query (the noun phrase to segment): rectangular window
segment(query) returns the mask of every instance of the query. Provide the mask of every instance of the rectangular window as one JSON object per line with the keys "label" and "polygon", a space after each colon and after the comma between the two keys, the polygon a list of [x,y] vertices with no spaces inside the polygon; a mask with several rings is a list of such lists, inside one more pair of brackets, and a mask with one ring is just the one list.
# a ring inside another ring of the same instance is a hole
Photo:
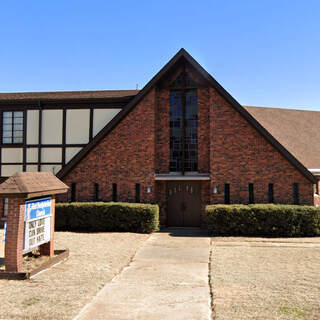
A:
{"label": "rectangular window", "polygon": [[293,197],[294,203],[295,205],[299,205],[299,187],[298,183],[293,183]]}
{"label": "rectangular window", "polygon": [[94,201],[99,201],[99,185],[100,184],[96,183],[94,185]]}
{"label": "rectangular window", "polygon": [[226,204],[230,204],[230,184],[225,184],[224,191],[224,199],[225,197],[224,202]]}
{"label": "rectangular window", "polygon": [[2,131],[2,142],[5,144],[22,144],[23,142],[23,112],[21,111],[11,111],[9,112],[3,112]]}
{"label": "rectangular window", "polygon": [[196,89],[189,89],[187,90],[177,90],[171,91],[170,98],[170,172],[190,172],[198,170],[198,114],[197,91]]}
{"label": "rectangular window", "polygon": [[140,202],[140,184],[136,184],[135,187],[135,202],[138,203]]}
{"label": "rectangular window", "polygon": [[4,198],[3,201],[3,216],[5,219],[8,215],[8,198]]}
{"label": "rectangular window", "polygon": [[253,204],[254,202],[254,187],[253,183],[249,183],[248,187],[249,191],[249,204]]}
{"label": "rectangular window", "polygon": [[113,202],[117,202],[117,184],[114,183],[113,185],[112,200]]}
{"label": "rectangular window", "polygon": [[274,193],[273,184],[270,183],[268,186],[268,202],[270,203],[274,203]]}
{"label": "rectangular window", "polygon": [[71,202],[75,202],[76,200],[76,183],[72,183],[71,186]]}

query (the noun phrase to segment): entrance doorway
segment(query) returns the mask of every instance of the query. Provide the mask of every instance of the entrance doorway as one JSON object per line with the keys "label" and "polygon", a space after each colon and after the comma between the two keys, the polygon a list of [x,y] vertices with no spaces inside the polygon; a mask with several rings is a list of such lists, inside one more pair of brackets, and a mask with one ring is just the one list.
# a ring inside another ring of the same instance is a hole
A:
{"label": "entrance doorway", "polygon": [[196,181],[167,181],[167,225],[171,227],[199,227],[201,223],[201,197],[200,193],[201,187],[200,182]]}

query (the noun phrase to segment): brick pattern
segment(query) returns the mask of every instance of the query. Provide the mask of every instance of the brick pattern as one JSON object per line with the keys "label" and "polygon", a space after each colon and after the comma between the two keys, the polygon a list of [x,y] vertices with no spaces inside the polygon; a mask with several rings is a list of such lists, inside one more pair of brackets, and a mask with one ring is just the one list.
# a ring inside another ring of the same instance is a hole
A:
{"label": "brick pattern", "polygon": [[[116,128],[101,141],[63,180],[69,187],[74,181],[76,184],[76,199],[79,201],[92,201],[94,198],[94,183],[99,183],[99,198],[104,201],[112,201],[112,184],[116,182],[118,193],[118,201],[124,201],[135,202],[135,184],[140,182],[141,188],[141,202],[151,203],[155,203],[155,183],[154,179],[155,167],[155,107],[156,93],[153,89],[130,113],[127,117],[118,124]],[[59,201],[68,201],[72,197],[70,188],[68,194],[58,196]],[[151,187],[151,193],[147,193],[147,187]]]}
{"label": "brick pattern", "polygon": [[[313,185],[287,160],[273,147],[213,88],[199,87],[198,92],[198,107],[199,125],[198,132],[199,146],[198,150],[199,156],[198,162],[199,172],[211,174],[211,180],[202,182],[201,195],[203,214],[205,205],[211,203],[224,203],[224,183],[230,184],[230,197],[231,203],[249,203],[248,183],[254,183],[254,203],[268,203],[268,183],[274,183],[274,201],[278,203],[293,204],[293,183],[298,183],[300,204],[314,205]],[[141,183],[141,202],[160,204],[160,220],[163,225],[166,220],[166,182],[154,181],[154,173],[169,173],[170,136],[169,123],[169,99],[170,93],[165,83],[161,83],[161,87],[153,89],[110,134],[109,134],[64,178],[64,182],[70,186],[72,182],[77,182],[77,199],[81,201],[92,201],[94,197],[94,183],[98,183],[100,192],[99,196],[101,200],[112,201],[112,183],[118,183],[118,201],[134,202],[135,196],[135,183]],[[60,201],[70,200],[70,189],[68,195],[58,197]],[[218,189],[217,195],[212,192],[214,185]],[[151,187],[152,193],[146,193],[147,186]]]}
{"label": "brick pattern", "polygon": [[22,272],[23,259],[22,252],[23,248],[24,226],[24,199],[18,198],[9,199],[8,207],[7,230],[5,246],[5,267],[6,271],[17,272]]}
{"label": "brick pattern", "polygon": [[231,203],[248,203],[248,183],[254,183],[254,197],[256,203],[268,203],[268,183],[274,183],[274,200],[276,203],[293,204],[293,183],[299,183],[299,190],[300,204],[313,205],[313,184],[308,180],[274,148],[233,108],[212,88],[210,88],[210,141],[211,189],[215,184],[218,189],[218,194],[211,193],[210,203],[220,203],[224,201],[223,187],[225,183],[230,183],[230,197]]}

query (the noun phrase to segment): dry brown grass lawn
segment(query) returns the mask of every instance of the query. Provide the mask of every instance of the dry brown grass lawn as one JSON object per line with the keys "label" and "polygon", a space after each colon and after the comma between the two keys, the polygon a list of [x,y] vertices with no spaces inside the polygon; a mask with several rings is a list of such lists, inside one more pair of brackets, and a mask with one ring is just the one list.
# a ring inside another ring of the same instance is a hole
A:
{"label": "dry brown grass lawn", "polygon": [[213,302],[215,319],[233,319],[237,320],[246,319],[320,319],[320,238],[282,239],[234,238],[212,238],[211,282],[213,294]]}
{"label": "dry brown grass lawn", "polygon": [[[17,281],[0,280],[0,320],[22,319],[35,320],[60,319],[58,320],[72,319],[81,309],[99,290],[128,264],[137,250],[150,235],[127,233],[83,233],[55,232],[55,249],[70,248],[70,257],[65,261],[38,275],[33,280]],[[3,253],[3,244],[0,244],[0,258]],[[0,237],[2,242],[2,231]]]}

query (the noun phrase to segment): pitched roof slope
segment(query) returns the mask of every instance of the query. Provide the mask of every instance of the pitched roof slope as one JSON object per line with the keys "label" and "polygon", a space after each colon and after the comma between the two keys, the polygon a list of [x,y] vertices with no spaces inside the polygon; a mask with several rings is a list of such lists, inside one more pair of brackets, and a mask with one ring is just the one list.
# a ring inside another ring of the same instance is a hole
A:
{"label": "pitched roof slope", "polygon": [[259,121],[261,125],[265,127],[282,145],[309,169],[320,169],[320,111],[311,111],[287,109],[276,108],[254,107],[245,106],[246,110]]}
{"label": "pitched roof slope", "polygon": [[311,172],[286,149],[241,105],[201,66],[186,50],[182,48],[145,86],[103,129],[96,135],[92,141],[88,144],[77,154],[57,173],[57,177],[62,178],[68,174],[86,155],[90,151],[110,132],[123,120],[126,116],[146,95],[179,61],[183,60],[191,65],[203,78],[209,85],[216,89],[219,94],[230,103],[230,105],[246,119],[258,132],[294,166],[311,182],[316,183],[316,179]]}
{"label": "pitched roof slope", "polygon": [[122,98],[131,96],[135,96],[140,90],[101,90],[99,91],[66,91],[44,92],[30,92],[8,93],[0,93],[0,101],[9,101],[16,100],[14,101],[27,100],[45,100],[68,99],[89,99],[112,98]]}
{"label": "pitched roof slope", "polygon": [[66,185],[55,176],[51,173],[47,172],[18,172],[10,177],[0,185],[0,197],[27,197],[37,195],[48,195],[67,192],[66,191],[70,188]]}

